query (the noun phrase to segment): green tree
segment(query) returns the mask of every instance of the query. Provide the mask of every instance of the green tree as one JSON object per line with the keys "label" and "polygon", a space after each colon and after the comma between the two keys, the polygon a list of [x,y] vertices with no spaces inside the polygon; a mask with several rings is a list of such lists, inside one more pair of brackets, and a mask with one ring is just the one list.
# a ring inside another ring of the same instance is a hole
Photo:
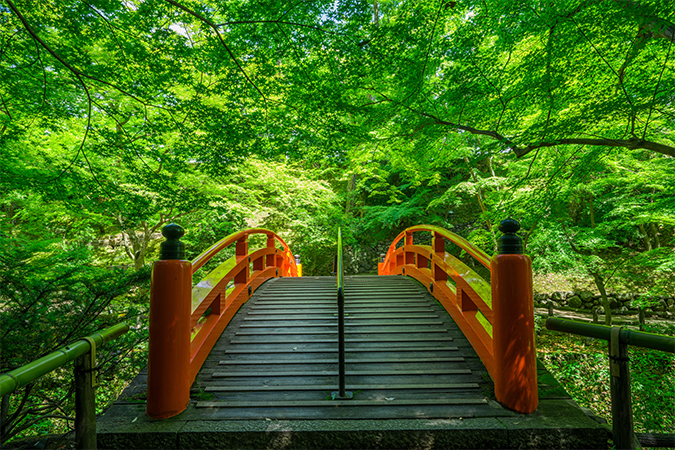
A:
{"label": "green tree", "polygon": [[612,1],[538,3],[526,2],[482,1],[478,2],[444,2],[386,3],[379,6],[384,13],[376,34],[368,43],[374,60],[370,82],[362,87],[371,97],[372,126],[385,123],[388,135],[432,140],[448,132],[463,132],[482,137],[502,149],[511,149],[519,158],[534,152],[536,157],[546,149],[577,145],[649,150],[675,157],[672,129],[673,114],[671,98],[675,88],[671,51],[675,36],[672,13],[666,2]]}

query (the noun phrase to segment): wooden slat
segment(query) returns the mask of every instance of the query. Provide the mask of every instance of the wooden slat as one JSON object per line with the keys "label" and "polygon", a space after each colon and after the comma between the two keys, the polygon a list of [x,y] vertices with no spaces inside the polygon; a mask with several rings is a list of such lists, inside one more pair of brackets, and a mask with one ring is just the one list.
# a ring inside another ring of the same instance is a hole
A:
{"label": "wooden slat", "polygon": [[[292,330],[288,331],[244,331],[235,333],[236,336],[245,335],[249,336],[260,335],[266,336],[269,335],[337,335],[337,331],[303,331]],[[345,335],[362,334],[390,334],[394,333],[399,334],[424,333],[437,333],[446,332],[449,330],[425,329],[419,329],[409,330],[402,329],[398,330],[376,330],[354,331],[345,331]]]}
{"label": "wooden slat", "polygon": [[[310,361],[294,359],[290,360],[279,360],[281,359],[267,360],[256,359],[254,360],[220,360],[218,365],[280,365],[287,364],[291,365],[298,364],[336,364],[339,362],[335,359],[326,359],[322,360],[314,359]],[[345,364],[362,364],[381,363],[385,364],[398,363],[418,363],[441,362],[465,362],[465,357],[455,357],[453,358],[406,358],[370,359],[355,360],[353,359],[346,359]]]}
{"label": "wooden slat", "polygon": [[[296,371],[276,372],[272,371],[258,372],[245,371],[239,372],[234,371],[230,372],[214,372],[211,377],[216,378],[245,377],[287,377],[310,376],[337,376],[337,372],[333,371]],[[456,369],[454,370],[406,370],[386,371],[382,370],[374,371],[346,371],[346,376],[385,376],[394,375],[398,376],[421,375],[457,375],[472,374],[471,370],[467,369]]]}
{"label": "wooden slat", "polygon": [[[251,311],[247,314],[255,315],[270,314],[298,315],[305,314],[321,314],[332,313],[334,309],[321,309],[317,308],[315,309],[297,309],[293,310],[275,309],[257,310]],[[345,314],[373,314],[392,313],[403,314],[419,312],[419,309],[406,309],[384,308],[375,308],[359,310],[355,309],[351,309],[345,306]],[[428,304],[427,307],[431,308]]]}
{"label": "wooden slat", "polygon": [[[336,353],[339,351],[335,348],[300,349],[261,349],[241,350],[231,349],[225,350],[225,353],[248,353],[252,354],[259,353]],[[438,347],[399,347],[379,348],[376,352],[401,352],[450,351],[458,351],[459,347]],[[346,349],[346,353],[366,352],[371,353],[375,352],[372,348],[355,348],[353,349]]]}
{"label": "wooden slat", "polygon": [[[369,315],[368,317],[360,318],[353,317],[353,316],[345,318],[345,323],[348,327],[348,321],[380,319],[401,319],[400,315],[388,314],[383,314],[379,315]],[[248,321],[289,320],[289,317],[281,317],[278,315],[270,315],[270,317],[246,317],[242,320]],[[426,313],[412,313],[405,316],[408,318],[414,319],[427,318],[439,318],[438,314]],[[337,314],[330,315],[327,315],[323,317],[309,316],[304,319],[311,320],[337,320]],[[295,316],[293,319],[301,320],[304,318]]]}
{"label": "wooden slat", "polygon": [[[430,390],[479,389],[480,385],[476,383],[436,383],[432,384],[353,384],[348,387],[353,390]],[[203,389],[207,392],[237,392],[260,391],[327,391],[335,389],[335,384],[325,384],[315,385],[303,384],[301,385],[283,385],[229,386],[208,386]]]}
{"label": "wooden slat", "polygon": [[[433,325],[442,325],[445,323],[438,321],[417,322],[411,321],[406,322],[393,322],[389,323],[385,322],[378,322],[356,323],[345,324],[346,327],[378,327],[387,326],[408,327],[422,325],[432,326]],[[240,328],[277,328],[302,326],[305,327],[330,327],[337,328],[337,324],[294,324],[289,322],[285,324],[280,324],[276,323],[272,325],[256,324],[244,324],[240,325]]]}
{"label": "wooden slat", "polygon": [[478,398],[474,399],[413,399],[401,400],[395,399],[390,401],[384,400],[358,400],[354,399],[347,401],[334,401],[330,400],[314,401],[269,401],[261,402],[213,401],[201,401],[196,404],[196,408],[257,408],[280,407],[333,407],[380,406],[399,406],[434,405],[468,405],[487,404],[487,399],[483,398]]}
{"label": "wooden slat", "polygon": [[[453,340],[453,338],[447,337],[434,337],[412,338],[394,338],[374,339],[345,339],[345,344],[354,343],[377,343],[400,342],[448,342]],[[233,344],[283,344],[292,343],[296,344],[309,343],[334,343],[338,341],[332,339],[312,339],[282,340],[266,340],[244,339],[230,341]]]}
{"label": "wooden slat", "polygon": [[[299,306],[312,305],[333,306],[337,303],[333,300],[328,301],[324,300],[297,300],[293,301],[289,300],[269,301],[270,300],[262,302],[255,302],[255,307],[266,306]],[[398,305],[407,303],[429,305],[429,303],[422,297],[418,300],[412,300],[408,299],[402,300],[381,300],[379,301],[375,298],[370,298],[367,300],[360,300],[346,299],[344,303],[351,305],[365,305],[369,304],[384,305]]]}

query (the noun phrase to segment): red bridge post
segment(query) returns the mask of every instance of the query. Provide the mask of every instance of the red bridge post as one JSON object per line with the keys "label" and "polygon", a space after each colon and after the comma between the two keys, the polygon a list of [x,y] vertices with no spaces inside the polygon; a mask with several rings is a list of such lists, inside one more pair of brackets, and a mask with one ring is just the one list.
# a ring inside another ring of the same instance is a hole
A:
{"label": "red bridge post", "polygon": [[499,230],[506,234],[499,239],[499,252],[491,259],[492,297],[494,315],[493,328],[493,344],[495,363],[495,393],[498,401],[508,408],[521,413],[530,413],[536,410],[538,403],[537,376],[531,259],[523,254],[522,239],[515,234],[520,228],[519,223],[511,218],[501,222]]}
{"label": "red bridge post", "polygon": [[178,240],[185,234],[183,228],[175,224],[170,224],[163,227],[162,234],[168,239],[160,245],[160,260],[156,261],[153,267],[151,285],[149,337],[149,358],[146,414],[153,419],[165,419],[176,415],[183,411],[189,403],[190,375],[190,354],[192,270],[190,261],[185,260],[184,244]]}

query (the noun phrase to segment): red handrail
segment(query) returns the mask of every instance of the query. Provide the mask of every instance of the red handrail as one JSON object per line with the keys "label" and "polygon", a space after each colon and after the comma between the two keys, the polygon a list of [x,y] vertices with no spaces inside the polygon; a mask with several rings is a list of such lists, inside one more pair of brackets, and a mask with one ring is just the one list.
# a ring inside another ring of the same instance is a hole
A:
{"label": "red handrail", "polygon": [[[235,255],[221,264],[193,287],[191,319],[192,331],[190,373],[190,380],[193,381],[218,338],[236,312],[248,299],[261,283],[271,278],[282,276],[298,276],[298,269],[293,255],[284,240],[273,232],[262,228],[253,228],[234,233],[217,242],[192,261],[192,275],[216,255],[231,245],[236,244]],[[266,247],[249,251],[247,238],[255,234],[263,234],[267,236]],[[282,249],[277,249],[275,240],[282,244]]]}
{"label": "red handrail", "polygon": [[[448,312],[467,338],[485,366],[494,382],[498,401],[514,411],[529,413],[537,408],[536,360],[534,352],[534,323],[530,257],[519,254],[501,254],[490,257],[483,251],[462,237],[443,228],[427,225],[418,225],[406,229],[395,238],[383,260],[378,266],[378,275],[408,275],[420,281]],[[492,284],[488,283],[473,270],[445,250],[445,239],[456,244],[491,271]],[[433,239],[431,245],[413,245],[413,232],[431,232]],[[403,245],[397,248],[400,239],[405,239]]]}
{"label": "red handrail", "polygon": [[[297,264],[287,244],[275,233],[266,229],[254,228],[234,233],[217,242],[191,262],[180,259],[161,259],[154,264],[151,287],[150,326],[150,343],[148,377],[148,399],[146,412],[151,418],[162,419],[171,417],[183,411],[189,402],[189,389],[205,360],[225,328],[237,311],[264,281],[276,277],[301,275],[301,265]],[[210,272],[199,282],[192,286],[192,275],[218,253],[235,243],[235,254]],[[267,238],[265,247],[249,250],[248,237],[255,234],[264,234]],[[163,232],[175,244],[182,234],[181,228],[177,238]],[[277,249],[277,241],[282,245]]]}

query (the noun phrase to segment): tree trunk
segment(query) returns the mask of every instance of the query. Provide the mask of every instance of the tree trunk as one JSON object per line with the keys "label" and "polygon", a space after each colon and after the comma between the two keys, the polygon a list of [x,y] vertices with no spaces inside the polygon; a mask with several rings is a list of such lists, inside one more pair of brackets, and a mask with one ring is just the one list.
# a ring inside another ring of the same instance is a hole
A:
{"label": "tree trunk", "polygon": [[594,211],[593,201],[593,197],[591,194],[590,199],[590,214],[591,228],[595,228]]}
{"label": "tree trunk", "polygon": [[593,272],[592,275],[593,275],[596,286],[600,292],[602,305],[605,312],[605,325],[611,326],[612,322],[612,316],[609,299],[608,299],[605,287],[605,283],[601,275],[597,272]]}
{"label": "tree trunk", "polygon": [[539,219],[536,219],[531,228],[528,231],[524,239],[523,240],[523,253],[526,253],[527,246],[529,239],[538,223]]}
{"label": "tree trunk", "polygon": [[652,246],[650,238],[645,229],[644,224],[638,224],[638,227],[643,238],[646,250],[648,251],[652,250]]}
{"label": "tree trunk", "polygon": [[141,232],[139,232],[135,229],[125,227],[123,218],[118,216],[118,221],[122,229],[121,231],[123,239],[123,246],[126,254],[134,263],[135,270],[139,270],[144,266],[147,249],[152,233],[161,223],[150,229],[146,221],[142,221],[141,224],[143,228]]}
{"label": "tree trunk", "polygon": [[377,0],[373,0],[374,11],[373,16],[373,21],[376,27],[380,26],[379,25],[379,19],[378,4]]}
{"label": "tree trunk", "polygon": [[10,394],[5,394],[2,398],[0,406],[0,443],[3,442],[2,438],[5,434],[6,422],[8,417],[9,407]]}
{"label": "tree trunk", "polygon": [[650,227],[652,234],[655,248],[660,248],[661,246],[660,240],[658,232],[658,227],[652,222],[650,225]]}
{"label": "tree trunk", "polygon": [[494,171],[492,163],[493,157],[491,154],[487,159],[488,168],[491,174],[492,178],[496,178],[496,175]]}
{"label": "tree trunk", "polygon": [[347,200],[345,210],[345,216],[350,217],[353,209],[355,205],[355,193],[356,183],[358,178],[358,174],[352,174],[349,180],[347,188]]}

